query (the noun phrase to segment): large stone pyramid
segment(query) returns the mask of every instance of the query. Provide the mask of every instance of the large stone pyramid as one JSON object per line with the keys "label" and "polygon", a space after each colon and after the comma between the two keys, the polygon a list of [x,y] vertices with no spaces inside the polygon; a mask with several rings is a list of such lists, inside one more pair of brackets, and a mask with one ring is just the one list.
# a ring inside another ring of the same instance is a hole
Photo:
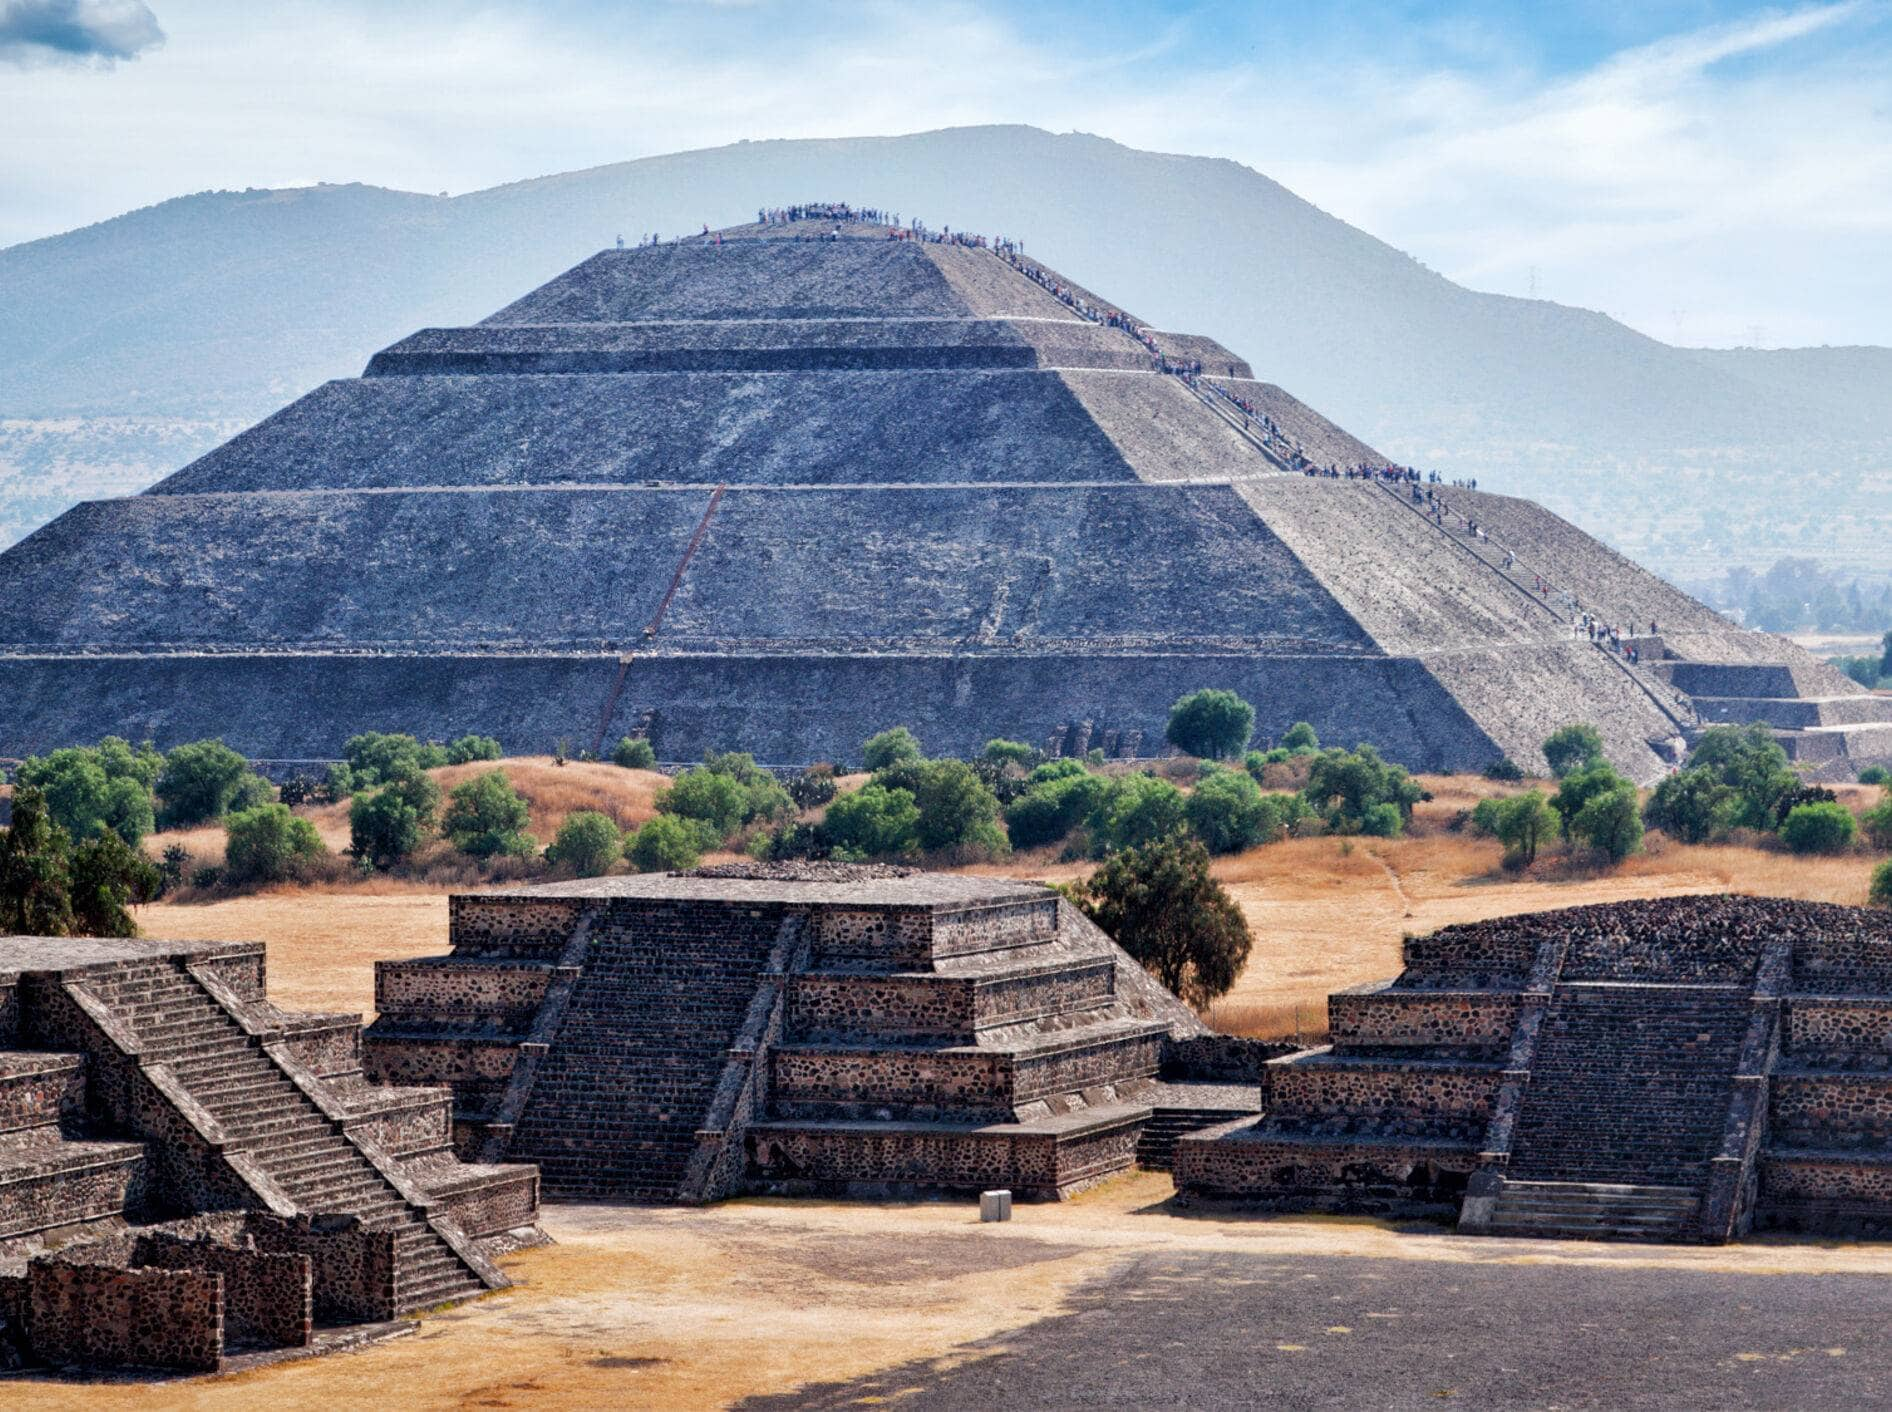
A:
{"label": "large stone pyramid", "polygon": [[[935,751],[974,751],[993,735],[1152,754],[1174,698],[1200,686],[1231,687],[1257,704],[1264,739],[1305,718],[1329,741],[1370,740],[1414,768],[1477,768],[1505,753],[1528,765],[1547,731],[1571,719],[1598,722],[1617,764],[1644,780],[1700,720],[1758,717],[1791,728],[1800,754],[1834,762],[1892,753],[1887,707],[1784,641],[1741,630],[1531,503],[1443,487],[1437,516],[1410,485],[1304,475],[1308,466],[1384,465],[1379,455],[1268,384],[1213,340],[1159,332],[1012,251],[826,217],[745,227],[679,243],[603,252],[474,327],[424,330],[375,356],[362,378],[328,383],[138,497],[80,505],[0,558],[0,756],[117,734],[168,742],[215,734],[258,759],[330,759],[358,729],[494,733],[513,749],[583,746],[644,730],[666,760],[740,747],[781,765],[852,756],[871,731],[904,721]],[[1595,646],[1572,623],[1580,612],[1639,630],[1640,666]]]}

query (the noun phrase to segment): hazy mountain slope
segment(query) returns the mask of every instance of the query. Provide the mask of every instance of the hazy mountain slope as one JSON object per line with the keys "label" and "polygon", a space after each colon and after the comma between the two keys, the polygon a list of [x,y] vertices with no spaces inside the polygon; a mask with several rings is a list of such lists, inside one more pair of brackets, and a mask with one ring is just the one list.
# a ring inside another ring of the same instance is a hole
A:
{"label": "hazy mountain slope", "polygon": [[[0,251],[0,416],[106,415],[257,416],[325,377],[356,373],[373,349],[421,325],[475,320],[620,235],[676,234],[751,218],[757,205],[834,197],[887,206],[909,217],[1024,238],[1030,252],[1158,325],[1209,333],[1251,360],[1257,372],[1390,453],[1542,495],[1627,547],[1701,541],[1706,511],[1729,499],[1727,477],[1771,476],[1815,451],[1843,477],[1833,492],[1872,524],[1892,515],[1892,492],[1873,477],[1892,462],[1892,352],[1875,348],[1726,354],[1671,348],[1588,311],[1467,291],[1235,162],[1140,152],[1097,138],[994,126],[894,138],[747,143],[540,178],[450,199],[353,186],[190,196],[62,236]],[[1654,474],[1676,523],[1626,525],[1607,511],[1627,488],[1645,497]],[[5,449],[0,445],[0,497],[7,495]]]}

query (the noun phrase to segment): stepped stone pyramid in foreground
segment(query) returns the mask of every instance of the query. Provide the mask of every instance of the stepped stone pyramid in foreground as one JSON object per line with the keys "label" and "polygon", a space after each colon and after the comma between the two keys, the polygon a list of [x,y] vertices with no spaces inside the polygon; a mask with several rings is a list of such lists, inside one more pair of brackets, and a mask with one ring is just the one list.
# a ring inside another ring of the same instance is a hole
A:
{"label": "stepped stone pyramid in foreground", "polygon": [[874,1192],[1009,1187],[1024,1197],[1059,1197],[1142,1159],[1160,1166],[1179,1132],[1249,1111],[1266,1048],[1214,1035],[1058,895],[1041,885],[820,864],[754,866],[705,875],[648,875],[453,898],[451,956],[377,963],[377,1019],[366,1034],[367,1072],[387,1082],[445,1084],[455,1092],[455,1145],[468,1160],[536,1162],[551,1195],[697,1203],[746,1190]]}
{"label": "stepped stone pyramid in foreground", "polygon": [[217,1369],[233,1351],[318,1345],[339,1326],[372,1325],[506,1284],[490,1256],[536,1238],[538,1175],[530,1166],[461,1164],[451,1152],[450,1097],[444,1089],[378,1087],[362,1077],[360,1016],[283,1013],[264,999],[264,947],[256,944],[0,938],[0,1368],[19,1355],[50,1361]]}
{"label": "stepped stone pyramid in foreground", "polygon": [[1613,904],[1501,919],[1408,939],[1398,980],[1337,993],[1328,1002],[1332,1045],[1270,1062],[1262,1092],[1264,1114],[1186,1136],[1176,1148],[1175,1179],[1183,1193],[1254,1201],[1278,1210],[1458,1211],[1461,1231],[1723,1242],[1757,1225],[1848,1234],[1892,1235],[1892,914],[1827,905],[1727,896]]}
{"label": "stepped stone pyramid in foreground", "polygon": [[[1328,741],[1370,740],[1415,769],[1479,768],[1502,754],[1540,768],[1539,741],[1571,719],[1598,723],[1617,766],[1648,781],[1678,738],[1705,721],[1764,719],[1783,729],[1795,754],[1835,771],[1892,754],[1892,706],[1779,639],[1741,630],[1531,503],[1448,488],[1436,522],[1405,485],[1303,477],[1303,465],[1384,465],[1384,458],[1272,386],[1211,340],[1159,332],[1032,261],[984,247],[918,240],[860,221],[807,220],[598,255],[474,327],[424,330],[376,355],[362,377],[324,385],[140,496],[79,506],[0,558],[0,757],[116,734],[165,744],[215,734],[257,759],[335,758],[347,736],[370,727],[444,739],[475,730],[531,750],[646,731],[664,760],[740,747],[775,765],[851,756],[870,732],[904,721],[936,751],[970,754],[995,735],[1130,754],[1158,740],[1175,697],[1202,686],[1232,687],[1257,704],[1264,738],[1307,718]],[[1643,631],[1637,668],[1572,631],[1576,612]]]}

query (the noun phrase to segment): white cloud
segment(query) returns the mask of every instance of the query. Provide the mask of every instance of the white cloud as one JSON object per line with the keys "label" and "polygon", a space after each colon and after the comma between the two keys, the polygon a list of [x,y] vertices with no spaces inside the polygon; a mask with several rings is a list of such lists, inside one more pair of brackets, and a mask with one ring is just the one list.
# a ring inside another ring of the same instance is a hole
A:
{"label": "white cloud", "polygon": [[1773,341],[1892,341],[1892,290],[1882,253],[1892,229],[1892,56],[1870,46],[1846,54],[1830,41],[1885,14],[1883,2],[1823,5],[1677,36],[1547,83],[1474,25],[1449,48],[1458,67],[1416,70],[1362,62],[1310,71],[1292,53],[1220,51],[1182,22],[1113,51],[966,0],[839,7],[691,4],[639,8],[633,21],[583,23],[570,11],[443,3],[400,5],[166,0],[167,47],[89,87],[86,75],[42,67],[5,80],[17,138],[0,149],[0,241],[29,238],[204,186],[278,185],[313,174],[427,191],[473,189],[507,180],[749,137],[848,136],[997,121],[1093,131],[1139,146],[1237,158],[1471,286],[1524,294],[1534,266],[1544,296],[1611,311],[1653,334],[1695,341],[1740,342],[1759,324]]}

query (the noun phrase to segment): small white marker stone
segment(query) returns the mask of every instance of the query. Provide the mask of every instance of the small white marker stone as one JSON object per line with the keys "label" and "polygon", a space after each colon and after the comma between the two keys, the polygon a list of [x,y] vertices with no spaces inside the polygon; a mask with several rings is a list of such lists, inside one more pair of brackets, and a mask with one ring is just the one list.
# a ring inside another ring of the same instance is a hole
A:
{"label": "small white marker stone", "polygon": [[980,1198],[980,1222],[1002,1222],[1011,1220],[1012,1210],[1012,1194],[1010,1190],[1001,1189],[982,1192]]}

